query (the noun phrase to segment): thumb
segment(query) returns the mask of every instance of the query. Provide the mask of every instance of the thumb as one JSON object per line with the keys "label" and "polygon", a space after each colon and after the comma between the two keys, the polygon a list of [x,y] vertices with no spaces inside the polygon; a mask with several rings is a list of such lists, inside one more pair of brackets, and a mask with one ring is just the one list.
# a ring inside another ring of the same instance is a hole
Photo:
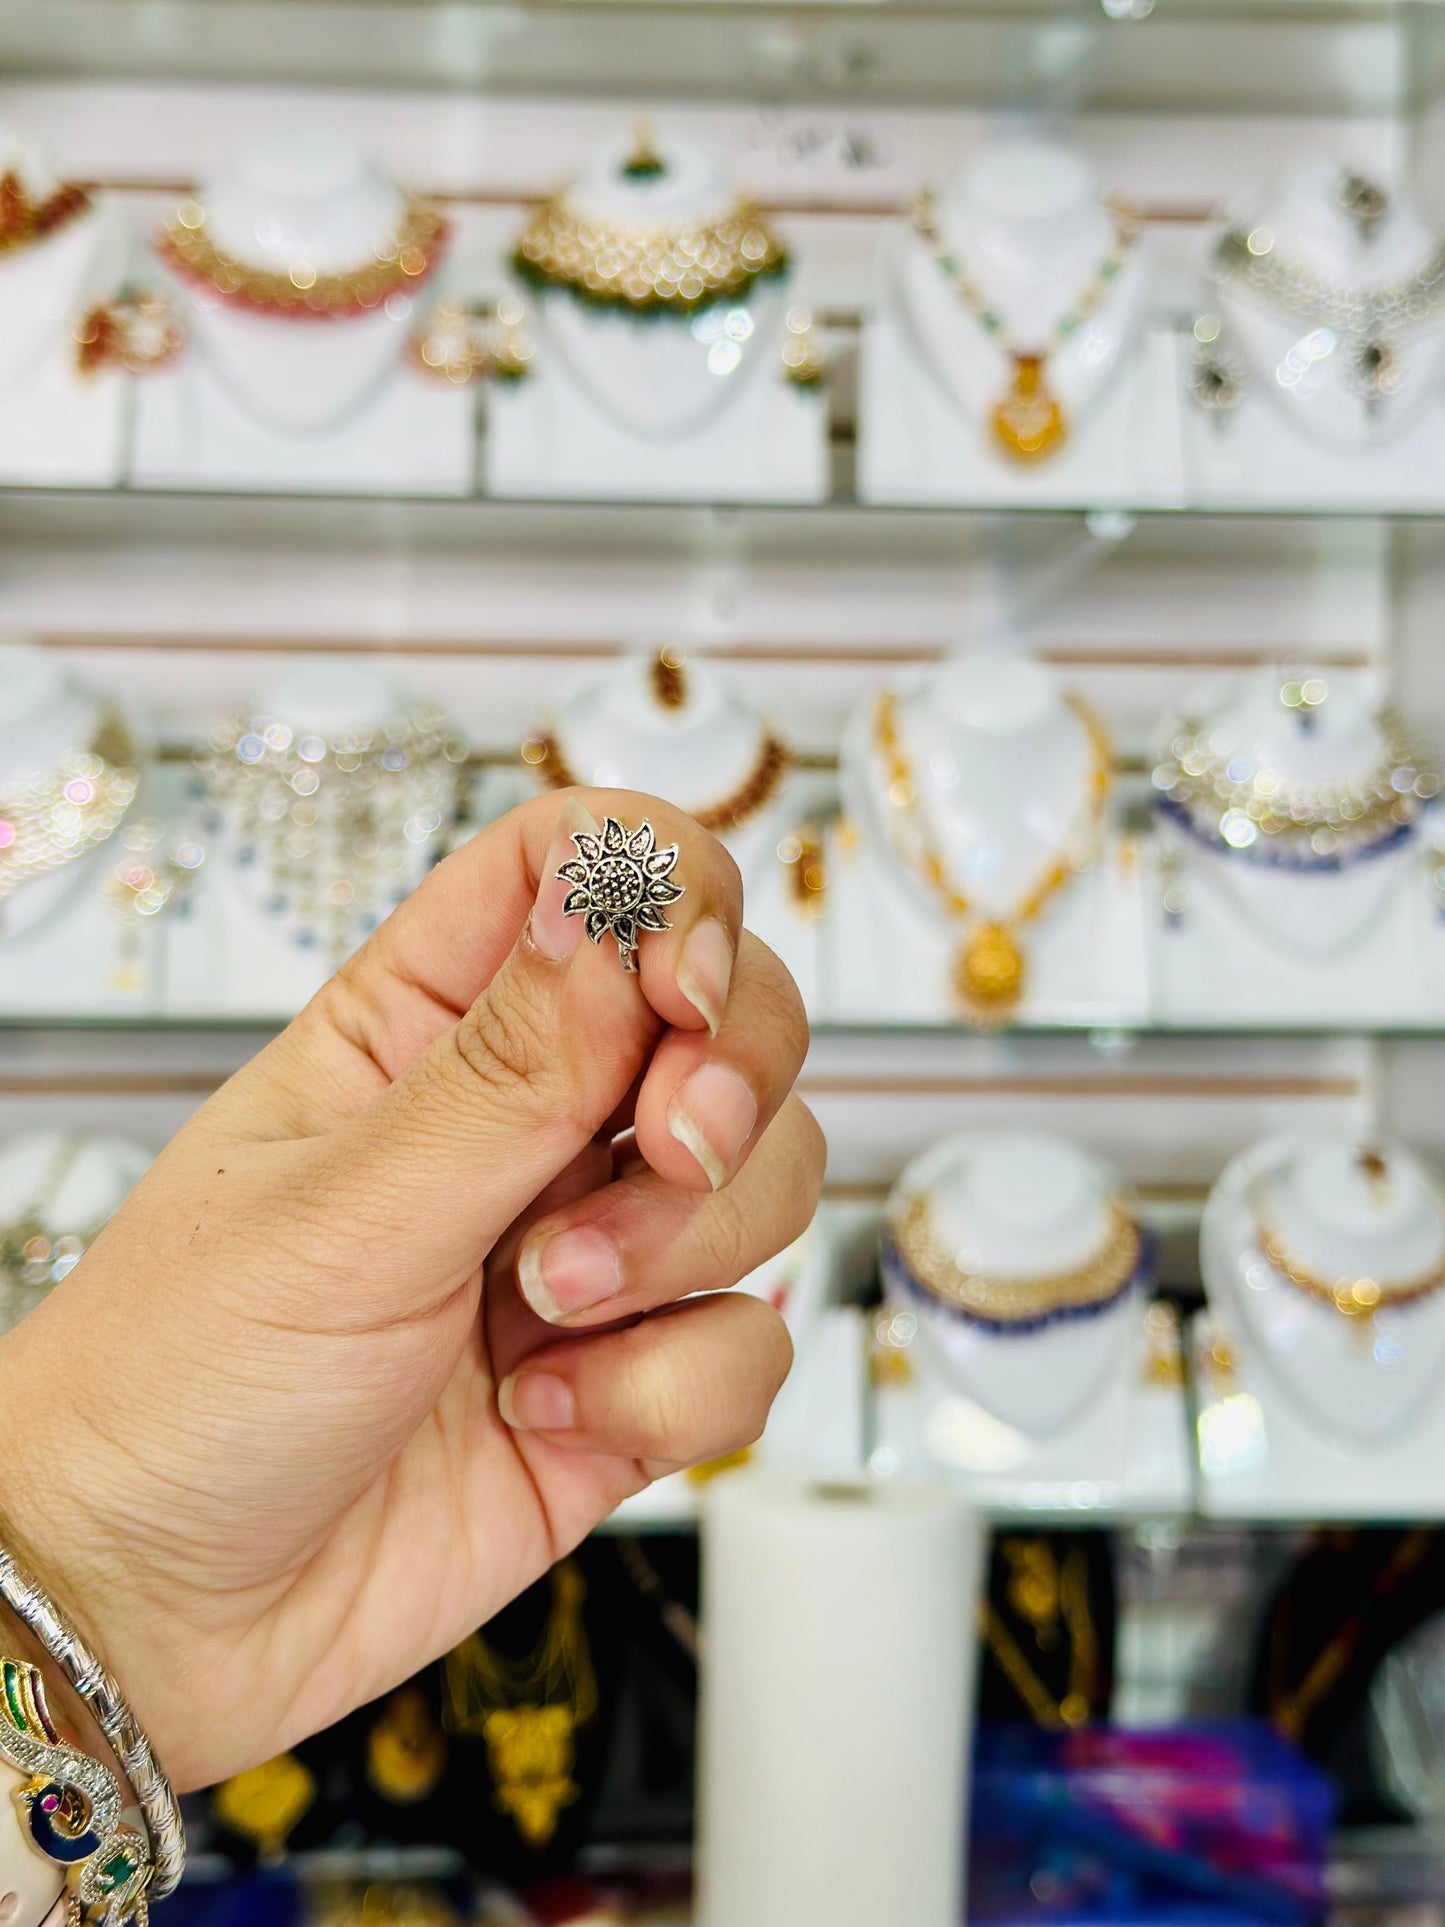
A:
{"label": "thumb", "polygon": [[583,919],[562,911],[571,889],[555,873],[576,851],[572,832],[600,833],[600,826],[574,795],[566,797],[542,868],[530,914],[511,951],[472,1006],[392,1083],[384,1094],[325,1140],[324,1209],[365,1239],[365,1285],[384,1296],[398,1286],[408,1291],[408,1312],[425,1310],[417,1287],[431,1288],[439,1301],[471,1275],[509,1224],[579,1153],[622,1104],[663,1025],[640,989],[639,978],[620,969],[615,945],[583,943]]}

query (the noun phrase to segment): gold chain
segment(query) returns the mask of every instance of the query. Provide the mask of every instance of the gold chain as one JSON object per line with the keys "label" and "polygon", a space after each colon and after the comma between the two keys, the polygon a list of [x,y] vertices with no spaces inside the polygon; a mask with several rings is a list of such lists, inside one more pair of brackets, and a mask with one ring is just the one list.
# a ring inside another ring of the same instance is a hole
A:
{"label": "gold chain", "polygon": [[12,168],[0,173],[0,254],[34,244],[45,238],[58,228],[89,209],[91,202],[86,190],[74,183],[62,183],[47,198],[37,200],[16,171]]}
{"label": "gold chain", "polygon": [[931,1296],[965,1316],[1001,1326],[1031,1325],[1045,1319],[1101,1308],[1120,1294],[1138,1270],[1142,1243],[1138,1224],[1117,1199],[1107,1200],[1107,1227],[1098,1248],[1079,1266],[1049,1274],[1009,1276],[982,1273],[961,1268],[939,1235],[929,1198],[919,1194],[906,1202],[890,1227],[893,1242],[910,1275]]}
{"label": "gold chain", "polygon": [[[953,972],[954,988],[969,1015],[979,1023],[1007,1022],[1025,991],[1026,970],[1016,933],[1035,919],[1051,899],[1082,867],[1063,857],[1055,857],[1010,916],[981,919],[960,949]],[[951,917],[961,920],[975,916],[975,906],[950,875],[941,852],[924,819],[913,771],[902,744],[895,694],[885,691],[876,702],[873,739],[887,769],[889,810],[912,825],[916,847],[914,854],[899,850],[914,871],[942,901]],[[1097,838],[1112,782],[1112,751],[1100,721],[1082,700],[1072,695],[1064,698],[1088,732],[1092,758],[1085,806],[1091,841]]]}
{"label": "gold chain", "polygon": [[991,1600],[981,1602],[982,1629],[988,1649],[1038,1725],[1052,1731],[1085,1724],[1091,1712],[1090,1689],[1097,1675],[1098,1645],[1087,1598],[1087,1575],[1080,1547],[1072,1546],[1057,1572],[1057,1599],[1071,1639],[1068,1687],[1061,1699],[1054,1700]]}

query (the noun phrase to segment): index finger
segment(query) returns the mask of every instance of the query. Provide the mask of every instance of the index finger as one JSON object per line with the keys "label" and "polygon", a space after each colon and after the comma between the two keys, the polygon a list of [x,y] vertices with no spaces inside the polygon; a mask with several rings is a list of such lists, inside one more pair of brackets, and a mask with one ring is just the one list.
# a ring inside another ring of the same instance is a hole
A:
{"label": "index finger", "polygon": [[560,919],[573,885],[555,875],[563,820],[603,823],[612,816],[633,831],[649,821],[659,844],[679,846],[671,876],[683,892],[666,910],[668,930],[640,936],[638,990],[665,1023],[680,1029],[707,1030],[724,1003],[741,926],[742,890],[736,864],[717,839],[675,806],[638,792],[581,788],[537,796],[504,815],[442,861],[325,985],[298,1019],[255,1061],[252,1072],[285,1096],[287,1127],[311,1132],[361,1109],[456,1023],[485,990],[532,915]]}

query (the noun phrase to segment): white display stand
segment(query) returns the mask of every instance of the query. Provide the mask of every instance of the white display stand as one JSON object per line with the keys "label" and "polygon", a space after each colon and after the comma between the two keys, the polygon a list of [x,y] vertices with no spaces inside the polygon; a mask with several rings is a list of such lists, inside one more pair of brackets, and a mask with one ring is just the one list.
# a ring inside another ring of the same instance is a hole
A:
{"label": "white display stand", "polygon": [[[1211,261],[1222,229],[1212,230],[1202,245],[1199,269],[1207,284],[1205,304],[1224,321],[1221,343],[1243,372],[1243,394],[1234,409],[1212,414],[1190,405],[1185,409],[1185,453],[1189,501],[1212,507],[1334,509],[1386,512],[1438,508],[1445,498],[1445,315],[1401,337],[1399,386],[1370,407],[1348,382],[1344,342],[1300,315],[1277,310],[1211,277]],[[1240,203],[1231,224],[1272,233],[1276,250],[1337,286],[1366,287],[1407,277],[1438,243],[1415,208],[1397,198],[1368,240],[1337,203],[1338,170],[1311,163]]]}
{"label": "white display stand", "polygon": [[[289,1021],[335,971],[337,960],[322,940],[306,947],[298,943],[287,921],[267,909],[263,865],[245,861],[225,836],[206,839],[207,855],[191,914],[175,923],[171,932],[167,1013],[177,1016],[223,1016]],[[347,730],[369,731],[397,714],[404,704],[392,684],[363,663],[317,662],[282,677],[256,706],[261,714],[285,718],[297,732],[313,732],[328,739]],[[412,888],[430,869],[430,855],[419,845]]]}
{"label": "white display stand", "polygon": [[[106,870],[119,856],[115,836],[57,870],[24,881],[0,903],[0,1014],[23,1016],[90,1014],[139,1015],[159,1011],[163,990],[161,940],[153,926],[136,930],[140,948],[121,970],[124,931],[102,892]],[[90,744],[103,717],[99,700],[64,677],[52,657],[30,644],[0,645],[0,788],[54,768],[67,754]]]}
{"label": "white display stand", "polygon": [[[995,1329],[895,1284],[886,1284],[887,1307],[912,1332],[898,1372],[884,1374],[874,1394],[871,1469],[877,1476],[934,1477],[958,1482],[976,1506],[1002,1513],[1174,1514],[1188,1509],[1193,1488],[1183,1384],[1161,1382],[1140,1291],[1132,1287],[1100,1310],[1014,1331]],[[1043,1275],[1085,1261],[1104,1235],[1107,1201],[1118,1185],[1098,1161],[1061,1140],[1022,1132],[958,1135],[914,1160],[899,1180],[893,1199],[929,1194],[942,1235],[967,1247],[982,1271],[1002,1275]]]}
{"label": "white display stand", "polygon": [[[946,1022],[961,1016],[953,981],[956,956],[977,921],[1011,913],[1078,830],[1088,811],[1092,753],[1086,729],[1042,667],[1030,662],[983,654],[959,659],[898,693],[897,722],[921,792],[916,802],[952,873],[977,906],[977,918],[956,920],[893,850],[887,772],[874,741],[874,698],[866,699],[848,724],[842,747],[842,788],[848,827],[829,838],[820,1015],[862,1022]],[[1130,1024],[1144,1021],[1147,1011],[1143,894],[1134,844],[1106,834],[1098,861],[1064,885],[1016,936],[1026,961],[1025,992],[1009,1019],[1018,1025]]]}
{"label": "white display stand", "polygon": [[[261,312],[233,304],[171,271],[170,298],[191,335],[190,347],[173,366],[138,383],[132,482],[154,488],[222,488],[456,496],[472,492],[476,469],[476,404],[473,390],[422,376],[405,359],[406,342],[431,296],[429,289],[392,296],[381,309],[327,320]],[[244,150],[204,194],[207,232],[230,253],[269,272],[301,262],[320,272],[345,270],[371,260],[376,245],[396,232],[405,202],[399,192],[350,142],[321,129],[273,131]]]}
{"label": "white display stand", "polygon": [[[829,490],[828,406],[821,385],[802,388],[784,375],[786,294],[776,279],[764,279],[730,302],[719,302],[696,313],[637,313],[589,305],[566,288],[545,288],[536,299],[538,345],[534,363],[523,380],[490,383],[485,464],[487,492],[509,497],[732,502],[819,502]],[[702,152],[681,143],[663,142],[663,174],[643,181],[625,177],[626,149],[612,146],[598,155],[567,192],[568,205],[605,223],[668,224],[715,219],[735,201],[734,190]],[[717,331],[731,317],[739,338]]]}
{"label": "white display stand", "polygon": [[[1169,329],[1150,320],[1147,244],[1140,241],[1083,324],[1046,359],[1045,381],[1065,412],[1066,436],[1054,450],[1031,460],[1017,459],[994,438],[990,416],[1012,381],[1011,359],[963,302],[922,235],[902,225],[887,234],[879,256],[876,305],[864,329],[860,367],[858,487],[863,499],[877,503],[1078,507],[1117,505],[1177,506],[1184,500],[1177,343]],[[1027,140],[993,145],[974,158],[938,203],[938,221],[949,248],[964,262],[1020,347],[1045,349],[1056,322],[1085,288],[1113,242],[1113,223],[1088,164],[1069,150]]]}
{"label": "white display stand", "polygon": [[[688,657],[681,667],[682,699],[671,707],[661,704],[655,692],[656,657],[641,654],[623,659],[560,703],[551,721],[552,734],[565,765],[580,783],[634,789],[665,798],[687,811],[705,811],[737,793],[757,768],[769,737],[766,722],[740,695],[734,683],[704,661]],[[791,871],[776,855],[780,839],[801,822],[807,812],[796,771],[787,772],[774,795],[745,821],[720,835],[743,874],[745,924],[782,958],[810,1010],[819,996],[820,921],[798,905],[793,893]]]}
{"label": "white display stand", "polygon": [[[78,1239],[100,1228],[113,1214],[151,1164],[151,1152],[125,1138],[44,1130],[0,1140],[0,1227],[13,1228],[34,1218],[52,1241],[68,1237]],[[63,1246],[52,1258],[47,1276],[39,1283],[23,1283],[17,1276],[0,1273],[0,1334],[33,1309],[84,1253],[65,1255]]]}
{"label": "white display stand", "polygon": [[[1147,925],[1156,1016],[1170,1024],[1286,1023],[1292,1027],[1398,1025],[1438,1021],[1445,1012],[1445,927],[1435,907],[1426,855],[1427,820],[1379,854],[1359,856],[1338,870],[1299,870],[1206,843],[1168,814],[1160,814],[1152,854]],[[1308,784],[1358,774],[1378,764],[1385,752],[1375,717],[1382,692],[1371,674],[1332,673],[1329,695],[1307,730],[1280,703],[1281,672],[1264,670],[1203,692],[1194,710],[1224,740],[1236,744],[1251,769],[1272,768]]]}
{"label": "white display stand", "polygon": [[[735,1287],[772,1303],[785,1318],[794,1346],[794,1365],[772,1408],[763,1436],[748,1456],[758,1464],[826,1477],[861,1477],[865,1445],[866,1403],[864,1319],[858,1309],[830,1304],[836,1241],[824,1209],[802,1238]],[[701,1484],[696,1475],[685,1472],[669,1475],[628,1500],[611,1517],[617,1530],[687,1524],[695,1518]]]}
{"label": "white display stand", "polygon": [[[34,243],[7,251],[0,259],[0,483],[33,486],[111,486],[120,480],[123,464],[127,380],[114,369],[84,375],[77,365],[77,328],[90,308],[116,295],[125,266],[126,240],[115,210],[94,204]],[[45,200],[59,183],[26,143],[0,130],[0,172],[13,170],[36,199]]]}
{"label": "white display stand", "polygon": [[[1328,1278],[1414,1277],[1439,1259],[1445,1237],[1436,1182],[1402,1146],[1364,1147],[1341,1139],[1295,1134],[1262,1142],[1230,1164],[1208,1201],[1201,1230],[1201,1259],[1211,1314],[1196,1321],[1193,1337],[1202,1510],[1214,1517],[1445,1519],[1445,1406],[1438,1394],[1445,1357],[1445,1294],[1437,1293],[1361,1318],[1347,1317],[1294,1284],[1268,1263],[1260,1249],[1253,1202],[1264,1186],[1272,1226],[1289,1250]],[[1367,1150],[1382,1161],[1384,1176],[1372,1176],[1360,1159]]]}

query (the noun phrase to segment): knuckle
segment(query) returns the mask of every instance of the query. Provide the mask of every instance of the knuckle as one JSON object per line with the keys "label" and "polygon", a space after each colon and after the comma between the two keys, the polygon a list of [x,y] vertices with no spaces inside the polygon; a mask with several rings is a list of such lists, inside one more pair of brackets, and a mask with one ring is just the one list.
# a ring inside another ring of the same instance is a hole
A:
{"label": "knuckle", "polygon": [[633,1428],[637,1436],[639,1456],[674,1457],[692,1431],[706,1391],[681,1359],[670,1357],[654,1356],[639,1360],[633,1376]]}
{"label": "knuckle", "polygon": [[500,995],[487,994],[471,1007],[457,1024],[454,1034],[456,1052],[466,1069],[484,1083],[512,1092],[535,1085],[552,1063],[551,1028],[538,1001],[513,981]]}
{"label": "knuckle", "polygon": [[697,1220],[698,1256],[696,1289],[701,1290],[735,1284],[753,1268],[757,1260],[750,1247],[747,1225],[735,1202],[723,1191],[705,1202]]}

